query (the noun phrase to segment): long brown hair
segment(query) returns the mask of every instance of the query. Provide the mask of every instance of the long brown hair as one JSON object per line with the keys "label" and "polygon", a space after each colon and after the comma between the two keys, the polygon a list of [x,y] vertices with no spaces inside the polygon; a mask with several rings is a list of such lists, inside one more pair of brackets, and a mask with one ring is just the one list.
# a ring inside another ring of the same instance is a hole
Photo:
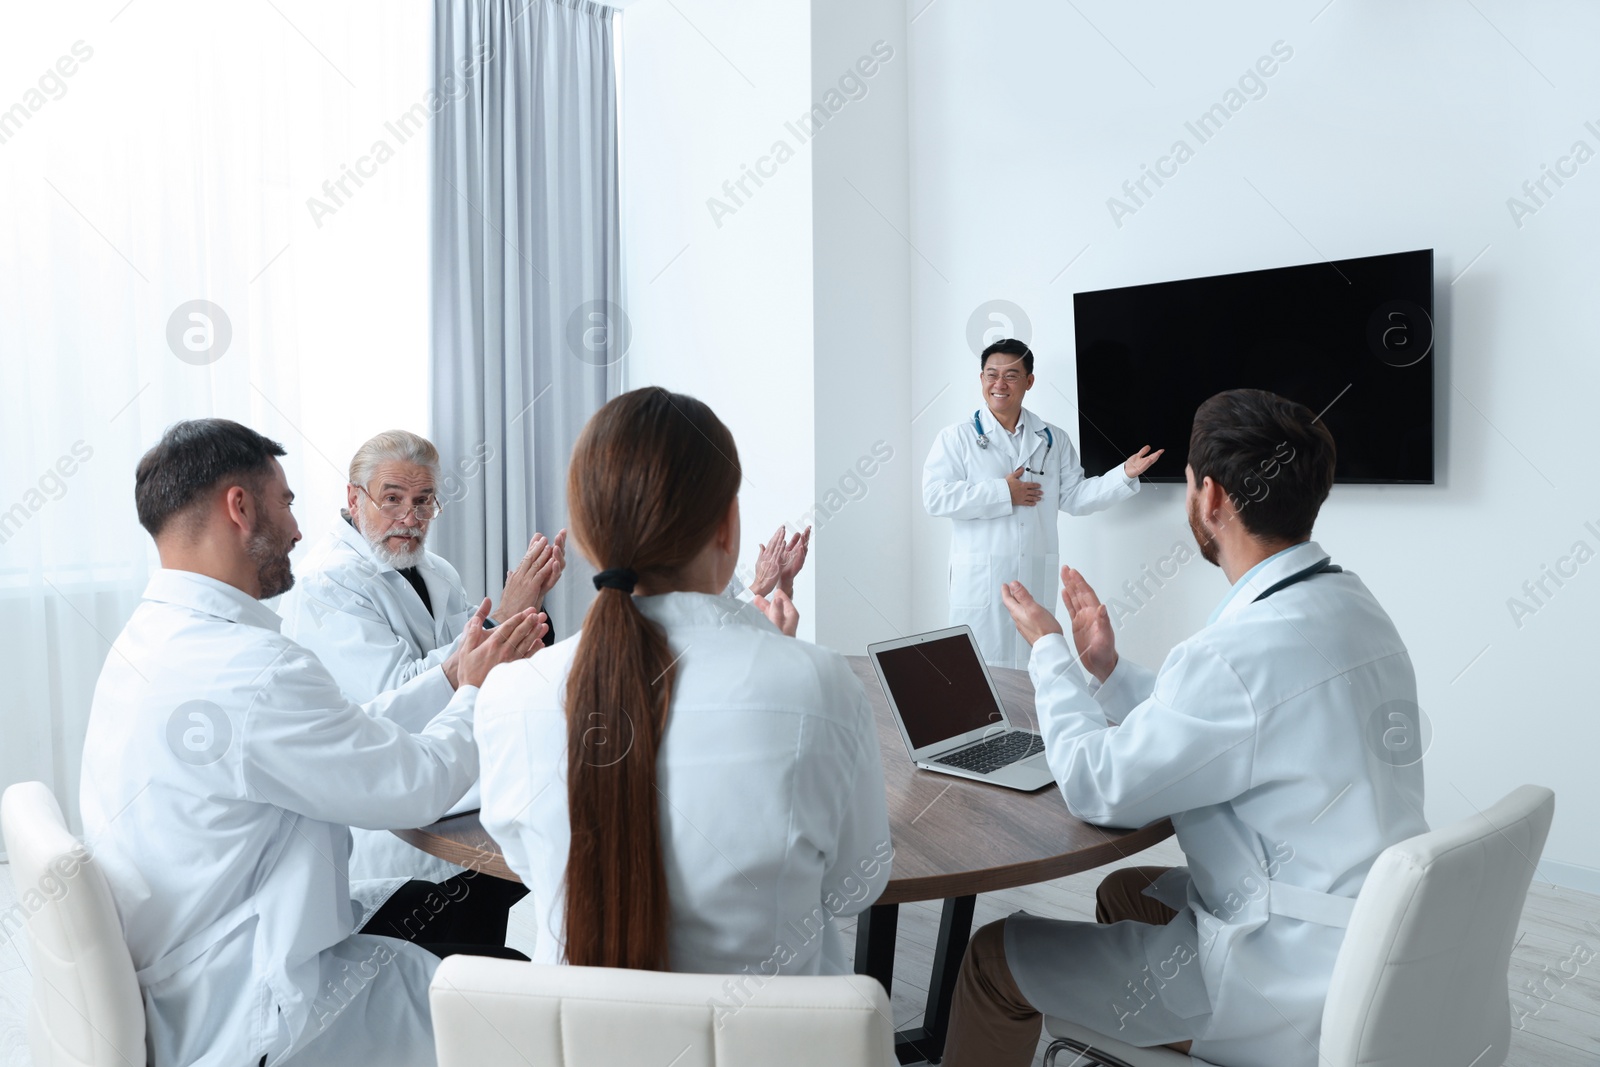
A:
{"label": "long brown hair", "polygon": [[[571,828],[564,913],[567,964],[667,970],[669,906],[658,811],[657,754],[666,723],[673,681],[673,664],[665,633],[642,614],[625,588],[601,588],[587,612],[566,685],[568,798]],[[569,468],[567,490],[572,536],[585,557],[600,570],[630,570],[649,580],[669,579],[706,547],[738,491],[742,477],[732,436],[708,406],[693,398],[655,387],[630,391],[610,401],[591,418],[576,443]]]}

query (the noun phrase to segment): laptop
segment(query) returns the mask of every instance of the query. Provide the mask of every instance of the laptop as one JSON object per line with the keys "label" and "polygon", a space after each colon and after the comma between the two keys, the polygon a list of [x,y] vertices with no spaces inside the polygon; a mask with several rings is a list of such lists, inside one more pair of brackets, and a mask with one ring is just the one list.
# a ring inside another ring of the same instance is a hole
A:
{"label": "laptop", "polygon": [[1030,792],[1055,784],[1046,760],[1042,738],[1036,733],[1011,725],[969,627],[964,625],[868,645],[869,656],[914,764],[922,769]]}

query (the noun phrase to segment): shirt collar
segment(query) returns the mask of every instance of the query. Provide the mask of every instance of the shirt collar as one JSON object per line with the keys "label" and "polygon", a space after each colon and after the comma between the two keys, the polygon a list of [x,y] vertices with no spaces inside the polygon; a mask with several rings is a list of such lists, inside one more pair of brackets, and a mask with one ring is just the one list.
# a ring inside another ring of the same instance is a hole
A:
{"label": "shirt collar", "polygon": [[752,604],[728,596],[679,591],[655,595],[634,597],[634,603],[646,617],[668,629],[681,626],[710,626],[718,628],[734,625],[780,633],[776,626]]}
{"label": "shirt collar", "polygon": [[1315,541],[1307,541],[1290,546],[1262,560],[1238,579],[1214,610],[1207,622],[1208,626],[1231,617],[1277,582],[1328,557]]}
{"label": "shirt collar", "polygon": [[160,569],[152,574],[143,596],[144,600],[175,605],[232,622],[255,626],[279,633],[282,619],[277,614],[256,598],[233,586],[206,575],[177,569]]}
{"label": "shirt collar", "polygon": [[1008,433],[998,422],[986,404],[979,410],[980,418],[986,434],[1005,435],[1013,439],[1020,439],[1022,434],[1030,428],[1031,414],[1025,406],[1020,412],[1015,432]]}

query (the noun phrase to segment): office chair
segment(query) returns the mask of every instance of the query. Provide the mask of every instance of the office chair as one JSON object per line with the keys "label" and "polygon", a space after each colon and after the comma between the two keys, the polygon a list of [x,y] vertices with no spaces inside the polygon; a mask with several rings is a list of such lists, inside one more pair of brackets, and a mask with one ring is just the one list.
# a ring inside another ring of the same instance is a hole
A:
{"label": "office chair", "polygon": [[[1546,788],[1524,784],[1481,814],[1390,846],[1379,855],[1360,892],[1333,973],[1321,1025],[1318,1067],[1501,1067],[1510,1043],[1509,961],[1525,898],[1553,818],[1554,793]],[[1182,1067],[1203,1062],[1164,1048],[1135,1048],[1068,1021],[1047,1017],[1045,1027],[1055,1040],[1046,1050],[1045,1067],[1053,1067],[1062,1050],[1080,1055],[1074,1067]]]}

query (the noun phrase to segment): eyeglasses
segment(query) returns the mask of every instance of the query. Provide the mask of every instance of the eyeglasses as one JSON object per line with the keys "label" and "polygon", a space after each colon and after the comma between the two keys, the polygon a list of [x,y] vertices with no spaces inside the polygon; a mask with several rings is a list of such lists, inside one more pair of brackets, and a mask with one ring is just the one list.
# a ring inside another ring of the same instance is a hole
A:
{"label": "eyeglasses", "polygon": [[986,370],[983,375],[985,381],[991,383],[1002,379],[1008,384],[1016,384],[1022,380],[1025,374],[1015,370],[1009,370],[1001,374],[993,370]]}
{"label": "eyeglasses", "polygon": [[427,522],[437,517],[442,511],[442,505],[435,499],[423,504],[411,506],[399,501],[381,505],[364,486],[357,485],[356,487],[371,500],[377,511],[388,519],[399,520],[409,513],[414,515],[420,522]]}

